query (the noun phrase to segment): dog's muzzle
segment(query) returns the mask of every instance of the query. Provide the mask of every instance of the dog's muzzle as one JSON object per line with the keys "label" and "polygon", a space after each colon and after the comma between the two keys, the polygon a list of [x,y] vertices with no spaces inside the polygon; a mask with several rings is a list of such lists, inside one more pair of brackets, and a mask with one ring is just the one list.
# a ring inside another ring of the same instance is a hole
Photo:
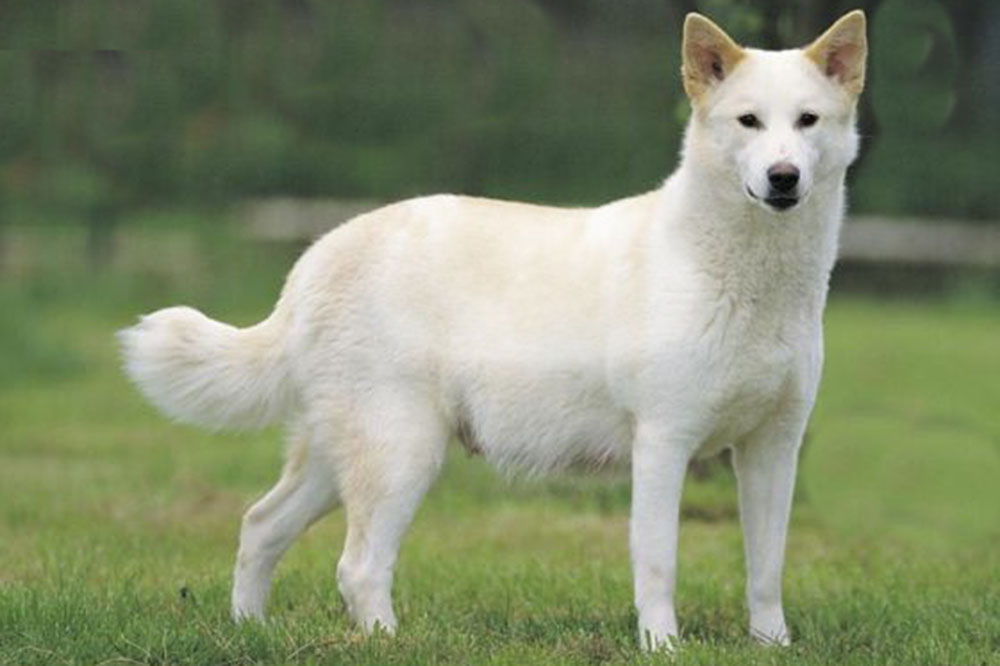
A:
{"label": "dog's muzzle", "polygon": [[776,210],[785,210],[798,204],[799,198],[797,191],[800,178],[800,171],[796,166],[788,162],[779,162],[768,169],[769,194],[764,202]]}
{"label": "dog's muzzle", "polygon": [[801,175],[799,168],[790,162],[783,161],[774,164],[767,171],[767,195],[763,196],[754,191],[749,184],[745,186],[748,196],[753,200],[763,204],[772,210],[780,212],[794,207],[802,200],[803,194],[800,187]]}

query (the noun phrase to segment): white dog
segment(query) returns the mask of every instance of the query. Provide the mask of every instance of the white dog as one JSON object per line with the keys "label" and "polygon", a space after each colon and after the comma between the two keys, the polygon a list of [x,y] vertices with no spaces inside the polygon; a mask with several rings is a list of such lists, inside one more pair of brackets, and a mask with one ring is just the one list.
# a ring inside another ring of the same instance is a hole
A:
{"label": "white dog", "polygon": [[283,478],[244,516],[232,598],[235,618],[262,618],[273,568],[295,537],[340,502],[349,525],[336,576],[349,613],[365,630],[397,628],[390,592],[400,540],[445,457],[446,444],[453,436],[498,465],[542,472],[572,464],[630,457],[633,483],[630,541],[640,641],[645,648],[669,647],[678,635],[673,602],[679,506],[686,468],[692,457],[731,447],[738,480],[748,576],[750,633],[766,643],[788,644],[781,589],[783,557],[798,451],[817,390],[822,362],[822,315],[845,202],[844,173],[856,155],[855,107],[865,79],[865,15],[855,10],[805,49],[772,52],[741,48],[707,18],[691,13],[684,24],[683,82],[693,108],[679,169],[657,190],[592,209],[561,209],[449,195],[408,200],[360,216],[318,241],[293,267],[273,314],[255,326],[238,330],[184,306],[158,311],[120,334],[128,374],[155,405],[178,420],[218,427],[243,427],[283,421],[291,433]]}

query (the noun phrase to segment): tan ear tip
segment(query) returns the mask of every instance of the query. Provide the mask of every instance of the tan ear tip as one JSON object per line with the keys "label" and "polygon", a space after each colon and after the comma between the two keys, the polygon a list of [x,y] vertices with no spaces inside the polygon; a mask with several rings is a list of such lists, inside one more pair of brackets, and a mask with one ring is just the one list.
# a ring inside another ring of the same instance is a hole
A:
{"label": "tan ear tip", "polygon": [[714,27],[713,22],[705,16],[696,12],[690,12],[686,14],[684,24],[684,30],[687,31],[696,28],[705,28]]}
{"label": "tan ear tip", "polygon": [[862,28],[866,25],[866,14],[864,10],[860,9],[855,9],[848,13],[843,17],[843,21],[847,21],[859,23]]}

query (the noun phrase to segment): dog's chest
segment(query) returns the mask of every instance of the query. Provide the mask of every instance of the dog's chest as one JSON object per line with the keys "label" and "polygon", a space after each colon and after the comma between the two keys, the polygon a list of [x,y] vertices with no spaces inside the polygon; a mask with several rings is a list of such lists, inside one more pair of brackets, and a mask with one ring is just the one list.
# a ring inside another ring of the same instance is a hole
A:
{"label": "dog's chest", "polygon": [[777,307],[774,302],[763,304],[759,301],[738,302],[732,300],[719,306],[722,312],[718,313],[704,336],[703,346],[695,362],[701,362],[703,370],[691,369],[703,373],[705,409],[711,416],[712,423],[703,448],[705,454],[745,437],[795,399],[794,392],[802,387],[801,377],[811,336],[818,335],[818,331],[807,325],[804,308]]}
{"label": "dog's chest", "polygon": [[689,372],[700,375],[707,407],[715,419],[711,440],[737,440],[749,434],[777,412],[804,399],[818,373],[822,313],[831,258],[825,248],[828,238],[804,227],[799,229],[759,229],[717,244],[697,258],[703,287],[712,295],[693,319],[698,322],[691,346],[698,351],[692,355]]}

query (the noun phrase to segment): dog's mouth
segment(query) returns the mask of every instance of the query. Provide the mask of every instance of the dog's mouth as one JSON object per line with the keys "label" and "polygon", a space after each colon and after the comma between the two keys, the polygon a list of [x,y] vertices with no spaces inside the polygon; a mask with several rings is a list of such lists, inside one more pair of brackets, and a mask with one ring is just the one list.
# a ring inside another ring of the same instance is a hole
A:
{"label": "dog's mouth", "polygon": [[773,208],[780,211],[786,210],[796,205],[799,201],[798,197],[779,196],[766,198],[764,202]]}
{"label": "dog's mouth", "polygon": [[751,199],[758,202],[763,202],[772,209],[778,211],[784,211],[793,207],[799,203],[800,198],[795,196],[790,196],[786,194],[776,194],[763,199],[756,195],[749,186],[746,186],[746,192]]}

